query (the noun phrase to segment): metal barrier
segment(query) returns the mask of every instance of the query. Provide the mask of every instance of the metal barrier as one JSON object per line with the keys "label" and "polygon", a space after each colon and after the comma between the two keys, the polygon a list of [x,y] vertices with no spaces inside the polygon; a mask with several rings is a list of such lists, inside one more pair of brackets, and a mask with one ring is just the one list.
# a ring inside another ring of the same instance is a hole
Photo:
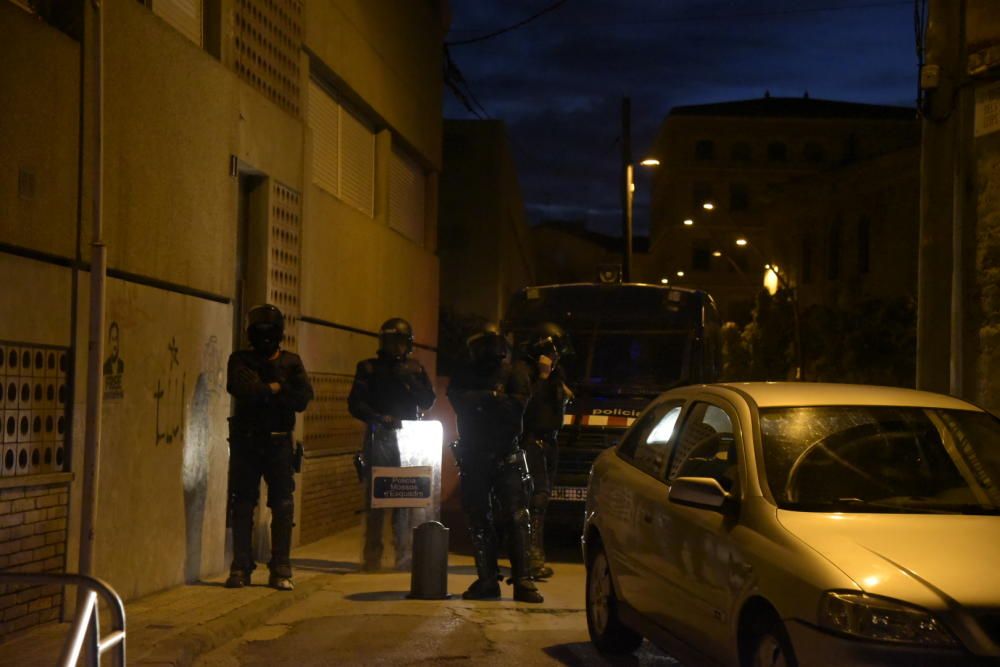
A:
{"label": "metal barrier", "polygon": [[[98,579],[80,574],[60,573],[9,573],[0,571],[0,584],[25,585],[48,585],[55,584],[63,587],[75,585],[79,588],[76,614],[57,664],[61,667],[75,667],[83,654],[87,667],[95,667],[100,664],[100,656],[113,649],[117,664],[122,667],[126,666],[125,636],[125,608],[118,594],[106,583]],[[105,637],[101,638],[99,624],[98,601],[99,594],[109,606],[113,631]]]}

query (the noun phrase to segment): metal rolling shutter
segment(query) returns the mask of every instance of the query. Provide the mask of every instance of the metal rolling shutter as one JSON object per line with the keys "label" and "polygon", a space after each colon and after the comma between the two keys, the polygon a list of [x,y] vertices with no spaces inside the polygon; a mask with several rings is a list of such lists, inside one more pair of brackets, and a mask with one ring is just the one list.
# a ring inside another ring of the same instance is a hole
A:
{"label": "metal rolling shutter", "polygon": [[312,131],[313,144],[312,149],[312,179],[314,183],[331,194],[339,197],[339,153],[340,135],[339,106],[323,89],[313,82],[310,82],[308,97],[308,121]]}
{"label": "metal rolling shutter", "polygon": [[393,149],[390,163],[389,222],[390,226],[415,242],[422,245],[424,241],[426,175],[424,170],[416,161]]}
{"label": "metal rolling shutter", "polygon": [[371,129],[363,123],[360,119],[341,105],[340,110],[341,149],[340,172],[340,198],[370,216],[374,218],[374,198],[375,136]]}
{"label": "metal rolling shutter", "polygon": [[159,16],[200,47],[203,43],[202,25],[203,7],[203,0],[153,0],[152,7],[153,12]]}

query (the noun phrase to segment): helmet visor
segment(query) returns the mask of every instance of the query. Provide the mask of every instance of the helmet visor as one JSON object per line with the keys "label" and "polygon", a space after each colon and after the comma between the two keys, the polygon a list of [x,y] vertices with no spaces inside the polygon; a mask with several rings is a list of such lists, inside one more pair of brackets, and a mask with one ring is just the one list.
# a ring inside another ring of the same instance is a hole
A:
{"label": "helmet visor", "polygon": [[390,333],[380,335],[380,351],[384,354],[394,358],[400,358],[404,357],[412,351],[412,342],[409,336],[397,333]]}

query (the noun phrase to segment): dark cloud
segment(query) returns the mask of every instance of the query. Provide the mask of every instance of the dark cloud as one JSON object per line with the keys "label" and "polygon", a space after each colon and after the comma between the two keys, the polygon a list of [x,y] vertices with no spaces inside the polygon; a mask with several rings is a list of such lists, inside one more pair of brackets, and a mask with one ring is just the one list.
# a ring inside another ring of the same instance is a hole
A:
{"label": "dark cloud", "polygon": [[[452,47],[451,54],[478,100],[491,116],[507,121],[529,217],[535,222],[550,217],[586,219],[592,228],[614,233],[620,217],[618,189],[621,96],[632,97],[632,141],[635,156],[649,147],[664,116],[675,106],[760,97],[767,89],[774,95],[797,96],[808,90],[812,97],[883,104],[910,104],[914,96],[916,71],[911,3],[868,0],[634,0],[569,0],[562,7],[515,31],[481,43]],[[520,20],[550,4],[549,0],[452,0],[453,22],[449,40],[467,39]],[[640,230],[647,226],[647,196],[640,176],[635,223]],[[472,116],[449,92],[444,103],[448,117]]]}

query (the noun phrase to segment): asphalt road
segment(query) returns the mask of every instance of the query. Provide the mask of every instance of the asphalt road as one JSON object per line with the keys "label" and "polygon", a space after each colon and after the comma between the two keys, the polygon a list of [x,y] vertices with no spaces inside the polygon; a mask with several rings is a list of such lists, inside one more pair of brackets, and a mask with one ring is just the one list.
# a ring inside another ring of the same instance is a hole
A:
{"label": "asphalt road", "polygon": [[428,601],[406,599],[410,584],[409,573],[360,574],[349,554],[298,559],[297,568],[323,571],[329,578],[317,592],[280,612],[261,625],[247,630],[243,636],[201,656],[195,664],[201,667],[217,667],[294,665],[298,667],[329,665],[429,665],[452,664],[485,665],[601,665],[678,666],[677,662],[646,643],[635,656],[611,660],[597,653],[589,642],[584,609],[584,571],[574,536],[553,536],[553,550],[555,577],[539,586],[547,600],[539,606],[512,602],[510,586],[504,586],[502,602],[461,601],[460,594],[475,577],[470,556],[453,553],[449,559],[449,590],[452,599]]}

